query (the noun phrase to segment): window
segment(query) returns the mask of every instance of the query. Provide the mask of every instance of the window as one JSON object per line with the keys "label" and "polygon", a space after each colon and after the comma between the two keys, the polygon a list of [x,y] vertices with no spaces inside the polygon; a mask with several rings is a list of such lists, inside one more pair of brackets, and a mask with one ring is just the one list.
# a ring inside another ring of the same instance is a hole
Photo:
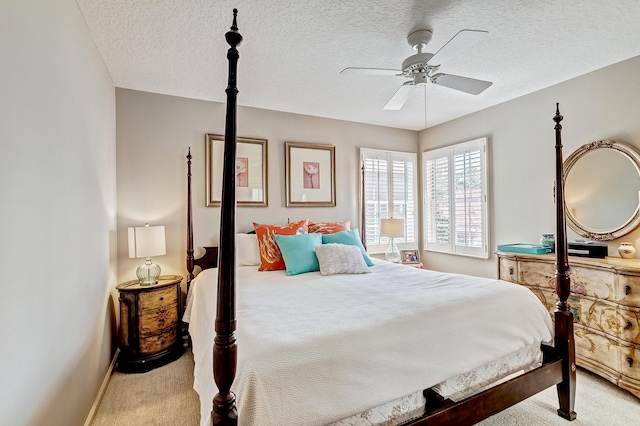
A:
{"label": "window", "polygon": [[400,248],[417,248],[416,211],[417,183],[417,154],[411,153],[361,148],[361,159],[364,169],[364,193],[365,241],[369,252],[382,252],[386,249],[389,242],[388,238],[380,236],[380,220],[387,218],[404,219],[404,238],[398,238],[394,239]]}
{"label": "window", "polygon": [[437,251],[477,257],[488,258],[488,219],[487,194],[486,137],[449,147],[423,152],[424,216],[425,250]]}

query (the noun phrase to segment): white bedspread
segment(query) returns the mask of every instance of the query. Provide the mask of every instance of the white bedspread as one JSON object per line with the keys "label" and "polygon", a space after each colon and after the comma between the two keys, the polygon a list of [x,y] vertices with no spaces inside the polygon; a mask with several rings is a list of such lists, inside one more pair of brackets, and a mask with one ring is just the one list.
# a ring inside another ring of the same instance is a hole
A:
{"label": "white bedspread", "polygon": [[[322,276],[317,272],[287,277],[283,271],[258,272],[256,267],[237,267],[237,313],[238,369],[232,390],[236,393],[240,425],[324,425],[431,386],[495,360],[529,344],[552,340],[552,324],[546,309],[527,288],[497,280],[441,273],[378,261],[371,274]],[[194,387],[201,399],[201,425],[210,425],[211,400],[217,392],[212,371],[217,269],[203,271],[192,285],[185,320],[189,322],[195,360]]]}

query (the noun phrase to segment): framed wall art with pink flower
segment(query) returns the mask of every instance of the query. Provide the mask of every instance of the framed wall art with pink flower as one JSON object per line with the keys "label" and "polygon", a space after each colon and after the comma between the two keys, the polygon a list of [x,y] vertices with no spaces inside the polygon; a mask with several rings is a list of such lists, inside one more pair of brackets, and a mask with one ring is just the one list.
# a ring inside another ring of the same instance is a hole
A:
{"label": "framed wall art with pink flower", "polygon": [[[235,168],[236,194],[237,206],[268,207],[267,174],[267,139],[261,139],[238,137]],[[206,205],[210,207],[219,207],[221,203],[222,180],[223,174],[224,135],[205,134],[206,162]]]}
{"label": "framed wall art with pink flower", "polygon": [[335,147],[331,145],[294,142],[285,142],[286,203],[287,207],[297,207],[306,206],[313,207],[336,206],[335,195]]}

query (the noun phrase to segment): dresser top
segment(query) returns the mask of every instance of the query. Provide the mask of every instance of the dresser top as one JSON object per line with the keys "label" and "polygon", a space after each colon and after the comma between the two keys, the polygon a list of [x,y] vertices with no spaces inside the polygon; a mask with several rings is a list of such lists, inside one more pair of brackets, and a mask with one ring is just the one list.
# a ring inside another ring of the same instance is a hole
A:
{"label": "dresser top", "polygon": [[[574,256],[568,256],[569,264],[614,269],[621,272],[626,271],[637,274],[640,273],[640,259],[625,259],[617,257],[594,258]],[[553,253],[537,255],[529,254],[506,252],[499,251],[495,253],[500,257],[525,260],[529,259],[534,260],[538,260],[552,263],[555,262],[555,254]]]}

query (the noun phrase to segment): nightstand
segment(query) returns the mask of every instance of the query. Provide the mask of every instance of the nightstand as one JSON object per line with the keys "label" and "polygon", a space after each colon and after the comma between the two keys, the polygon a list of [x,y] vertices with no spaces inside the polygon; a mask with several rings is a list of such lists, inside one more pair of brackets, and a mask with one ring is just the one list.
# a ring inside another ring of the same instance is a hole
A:
{"label": "nightstand", "polygon": [[119,344],[121,352],[118,359],[118,370],[125,373],[145,372],[179,358],[184,351],[183,341],[181,335],[181,322],[180,317],[182,313],[181,288],[182,276],[173,275],[160,277],[157,283],[149,285],[141,285],[137,279],[120,284],[116,287],[120,294],[120,333]]}

